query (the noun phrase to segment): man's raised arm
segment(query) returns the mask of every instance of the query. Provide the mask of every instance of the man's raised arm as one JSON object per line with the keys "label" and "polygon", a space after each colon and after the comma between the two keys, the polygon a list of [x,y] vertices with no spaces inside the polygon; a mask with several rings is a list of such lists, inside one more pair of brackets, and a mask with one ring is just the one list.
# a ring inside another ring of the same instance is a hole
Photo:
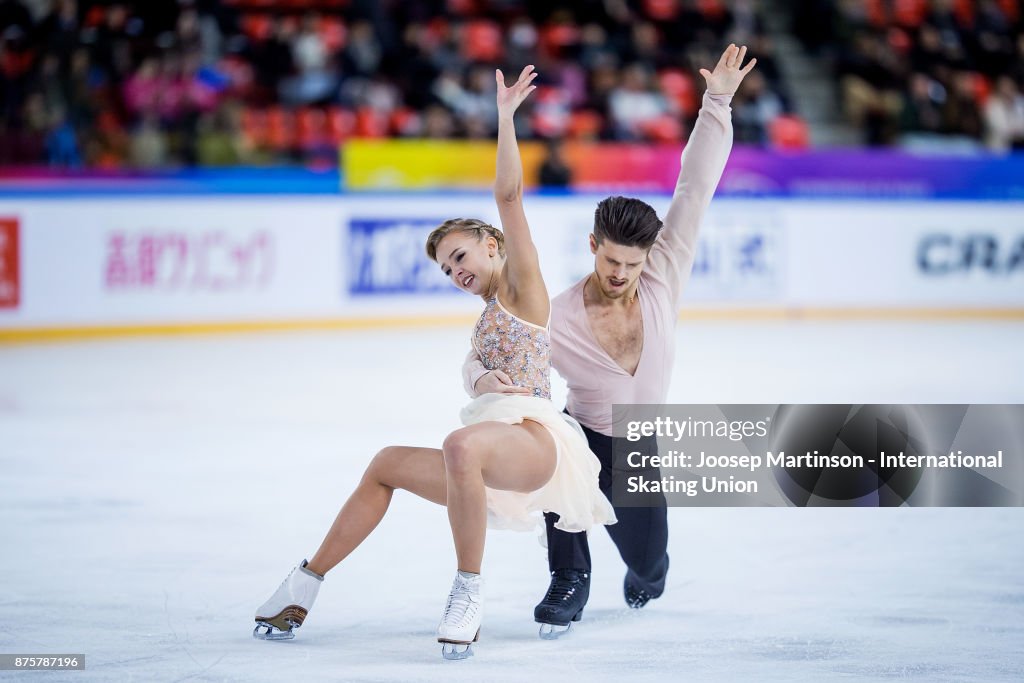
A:
{"label": "man's raised arm", "polygon": [[700,72],[708,84],[696,123],[682,154],[680,173],[670,206],[663,222],[663,228],[649,256],[648,267],[653,275],[665,278],[674,292],[677,303],[694,262],[699,226],[720,179],[732,147],[733,135],[730,100],[745,76],[753,69],[757,59],[752,59],[745,67],[741,68],[747,49],[729,45],[712,72],[702,68]]}

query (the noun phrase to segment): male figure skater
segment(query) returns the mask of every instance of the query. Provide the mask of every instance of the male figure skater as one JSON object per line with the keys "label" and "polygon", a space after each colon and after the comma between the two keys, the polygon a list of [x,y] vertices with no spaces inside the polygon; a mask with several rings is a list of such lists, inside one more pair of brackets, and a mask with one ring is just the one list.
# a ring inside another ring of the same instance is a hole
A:
{"label": "male figure skater", "polygon": [[[590,446],[601,462],[600,487],[610,501],[612,480],[612,404],[658,404],[666,401],[675,348],[674,334],[682,292],[693,265],[699,225],[716,188],[730,152],[733,138],[730,101],[740,83],[756,64],[756,58],[741,69],[747,47],[728,46],[713,71],[700,69],[707,85],[702,107],[681,159],[681,171],[663,225],[652,207],[637,199],[611,197],[599,202],[589,243],[595,258],[594,272],[553,299],[551,313],[552,364],[568,383],[567,412],[582,425]],[[618,523],[606,527],[627,567],[623,588],[626,604],[636,609],[662,594],[668,569],[666,507],[615,507]],[[547,594],[534,610],[542,638],[558,637],[580,618],[589,595],[591,560],[586,534],[572,534],[555,529],[556,514],[545,514],[551,581]],[[472,397],[485,393],[528,393],[498,370],[488,371],[472,351],[463,369],[466,388]],[[648,443],[630,443],[630,450],[658,448],[653,439]]]}

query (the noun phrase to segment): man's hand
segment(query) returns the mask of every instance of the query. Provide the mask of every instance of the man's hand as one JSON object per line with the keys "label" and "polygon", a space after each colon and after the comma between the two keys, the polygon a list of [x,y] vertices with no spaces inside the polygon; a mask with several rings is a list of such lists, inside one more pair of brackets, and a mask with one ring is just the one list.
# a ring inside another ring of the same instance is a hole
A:
{"label": "man's hand", "polygon": [[477,380],[474,388],[477,393],[481,395],[488,393],[494,393],[514,395],[532,395],[532,391],[527,388],[514,385],[509,377],[503,372],[499,370],[491,370]]}
{"label": "man's hand", "polygon": [[533,65],[527,65],[522,71],[517,82],[510,87],[505,87],[504,75],[500,69],[496,70],[497,96],[497,105],[500,117],[511,117],[517,108],[536,87],[530,83],[537,77]]}
{"label": "man's hand", "polygon": [[741,68],[747,49],[745,45],[737,49],[736,44],[731,44],[722,55],[713,72],[700,68],[700,74],[705,78],[707,85],[707,91],[712,94],[719,94],[730,95],[734,94],[745,76],[756,66],[756,58],[752,59],[745,68]]}

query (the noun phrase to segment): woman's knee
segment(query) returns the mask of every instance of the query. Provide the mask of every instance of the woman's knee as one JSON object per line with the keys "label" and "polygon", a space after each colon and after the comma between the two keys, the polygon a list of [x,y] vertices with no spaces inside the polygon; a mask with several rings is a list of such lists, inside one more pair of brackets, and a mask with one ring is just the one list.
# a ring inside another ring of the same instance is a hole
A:
{"label": "woman's knee", "polygon": [[373,457],[365,473],[364,478],[383,485],[394,487],[395,473],[401,469],[402,448],[394,446],[390,446],[382,449]]}
{"label": "woman's knee", "polygon": [[463,428],[449,434],[443,443],[442,450],[446,470],[450,475],[457,476],[480,472],[480,449],[482,444],[478,435],[471,429]]}

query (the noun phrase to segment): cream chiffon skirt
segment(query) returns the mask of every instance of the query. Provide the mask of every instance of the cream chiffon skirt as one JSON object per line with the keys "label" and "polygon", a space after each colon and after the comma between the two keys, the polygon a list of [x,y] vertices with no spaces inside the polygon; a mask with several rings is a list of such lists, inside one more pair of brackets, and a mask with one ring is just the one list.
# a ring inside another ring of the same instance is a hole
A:
{"label": "cream chiffon skirt", "polygon": [[[524,493],[487,488],[488,526],[492,528],[528,531],[544,524],[541,512],[555,512],[561,517],[554,527],[569,532],[586,531],[597,525],[613,524],[617,521],[611,504],[599,489],[600,462],[591,451],[581,428],[571,417],[558,411],[550,400],[529,396],[490,393],[482,395],[463,408],[460,415],[463,424],[467,426],[487,421],[496,421],[508,424],[519,424],[526,418],[544,425],[556,444],[556,469],[550,480],[539,489],[529,493]],[[517,453],[509,451],[506,457],[515,458]]]}

